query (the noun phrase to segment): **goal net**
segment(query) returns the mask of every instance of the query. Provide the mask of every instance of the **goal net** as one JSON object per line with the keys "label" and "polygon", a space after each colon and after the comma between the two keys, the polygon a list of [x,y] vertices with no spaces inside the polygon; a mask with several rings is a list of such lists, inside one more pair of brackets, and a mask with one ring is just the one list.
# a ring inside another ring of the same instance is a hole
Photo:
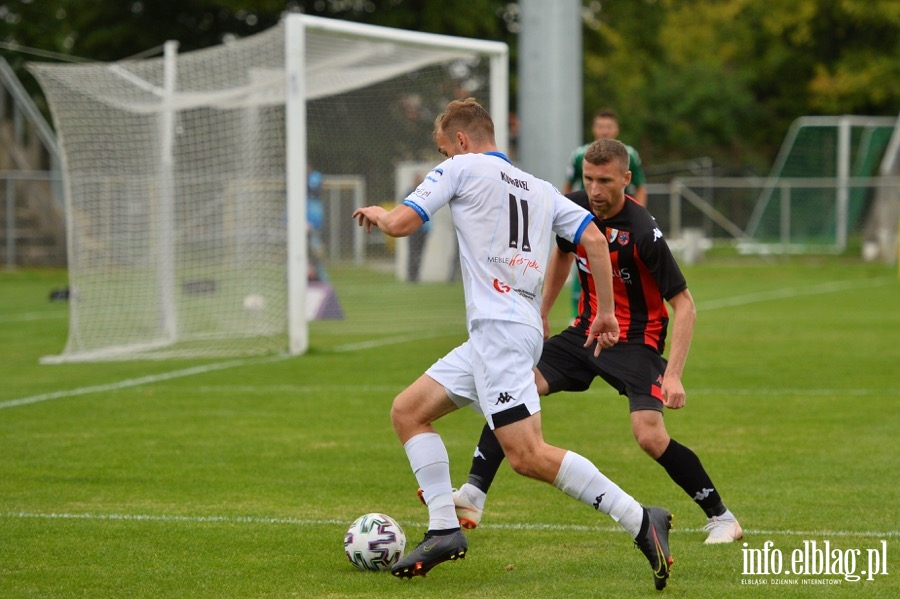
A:
{"label": "goal net", "polygon": [[850,233],[861,229],[881,186],[877,179],[886,149],[896,126],[896,118],[845,115],[837,117],[819,116],[801,117],[792,124],[771,172],[768,185],[763,188],[750,219],[747,230],[756,245],[775,244],[791,245],[797,251],[808,251],[813,248],[838,254],[846,249]]}
{"label": "goal net", "polygon": [[62,355],[43,358],[46,362],[189,357],[242,356],[278,352],[303,353],[308,347],[308,320],[321,316],[321,297],[342,291],[329,280],[329,269],[345,264],[394,271],[398,247],[380,235],[365,236],[349,216],[356,205],[398,202],[414,183],[397,176],[411,165],[439,161],[430,136],[434,117],[453,98],[473,96],[491,110],[497,124],[498,146],[505,148],[507,115],[507,50],[505,44],[397,30],[293,14],[268,31],[208,49],[178,54],[175,42],[167,43],[164,57],[111,63],[62,65],[30,64],[49,101],[64,158],[70,304],[69,338]]}

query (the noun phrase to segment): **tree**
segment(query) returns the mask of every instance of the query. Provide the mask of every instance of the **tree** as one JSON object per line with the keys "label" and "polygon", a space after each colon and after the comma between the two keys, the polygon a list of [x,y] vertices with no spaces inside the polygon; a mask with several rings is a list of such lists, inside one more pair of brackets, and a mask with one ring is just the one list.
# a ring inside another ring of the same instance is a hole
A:
{"label": "tree", "polygon": [[[719,163],[764,168],[770,164],[791,122],[802,115],[837,114],[897,115],[900,99],[900,3],[895,0],[793,0],[789,3],[741,0],[583,0],[585,138],[589,137],[590,117],[598,107],[615,107],[621,118],[623,138],[639,147],[650,164],[702,155],[714,156]],[[40,48],[46,57],[111,61],[159,52],[165,40],[179,40],[181,52],[203,48],[270,28],[290,9],[314,15],[427,32],[504,41],[510,46],[511,100],[516,101],[518,3],[498,0],[193,0],[9,0],[0,6],[0,41],[5,45],[2,54],[28,80],[21,64],[36,57],[10,48]]]}
{"label": "tree", "polygon": [[508,24],[513,20],[508,4],[494,0],[467,0],[446,11],[446,3],[435,0],[274,0],[182,0],[175,2],[135,0],[10,0],[0,7],[0,39],[6,43],[29,47],[78,59],[114,61],[157,49],[167,40],[178,40],[182,51],[194,50],[221,43],[229,37],[241,37],[262,31],[275,25],[286,11],[300,11],[309,14],[413,30],[487,39],[503,39],[508,42],[513,35]]}
{"label": "tree", "polygon": [[805,115],[863,114],[897,116],[900,97],[900,3],[890,0],[797,0],[779,3],[750,0],[607,0],[595,21],[585,23],[585,108],[612,105],[622,114],[623,134],[640,147],[651,163],[700,155],[714,155],[718,163],[752,165],[760,169],[770,164],[792,120]]}

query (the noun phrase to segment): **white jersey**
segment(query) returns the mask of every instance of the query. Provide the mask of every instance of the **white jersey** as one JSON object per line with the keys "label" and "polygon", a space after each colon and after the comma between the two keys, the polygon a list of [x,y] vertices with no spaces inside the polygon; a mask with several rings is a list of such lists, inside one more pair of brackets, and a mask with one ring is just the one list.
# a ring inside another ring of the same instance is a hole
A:
{"label": "white jersey", "polygon": [[591,214],[566,198],[551,184],[515,167],[499,151],[482,154],[462,154],[446,160],[432,170],[421,184],[404,200],[404,204],[414,208],[426,222],[444,205],[449,204],[458,240],[467,311],[467,325],[478,319],[506,320],[527,324],[543,331],[540,314],[541,292],[550,250],[556,235],[576,243],[592,218]]}

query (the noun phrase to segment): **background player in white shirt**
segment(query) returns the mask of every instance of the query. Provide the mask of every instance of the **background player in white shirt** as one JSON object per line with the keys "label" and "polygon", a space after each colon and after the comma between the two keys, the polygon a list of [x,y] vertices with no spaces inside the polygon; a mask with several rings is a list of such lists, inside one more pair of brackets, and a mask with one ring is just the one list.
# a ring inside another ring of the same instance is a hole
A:
{"label": "background player in white shirt", "polygon": [[493,123],[487,111],[472,99],[452,101],[435,122],[434,139],[439,151],[446,157],[401,204],[389,211],[377,205],[358,209],[352,214],[368,232],[374,226],[392,237],[406,236],[419,228],[441,207],[449,204],[459,244],[469,339],[438,361],[393,400],[391,417],[429,510],[429,527],[422,542],[391,568],[399,578],[425,574],[438,563],[464,557],[469,545],[459,526],[454,507],[447,450],[431,422],[467,404],[484,414],[515,472],[548,483],[613,518],[634,537],[652,565],[656,589],[664,588],[672,561],[667,543],[671,514],[662,508],[645,508],[606,477],[591,462],[576,453],[547,444],[542,437],[539,399],[532,371],[542,349],[541,290],[551,245],[557,235],[584,246],[592,265],[600,265],[593,275],[600,305],[584,346],[611,347],[618,339],[619,328],[614,315],[611,270],[606,239],[591,223],[592,214],[563,197],[552,185],[514,167],[496,147]]}

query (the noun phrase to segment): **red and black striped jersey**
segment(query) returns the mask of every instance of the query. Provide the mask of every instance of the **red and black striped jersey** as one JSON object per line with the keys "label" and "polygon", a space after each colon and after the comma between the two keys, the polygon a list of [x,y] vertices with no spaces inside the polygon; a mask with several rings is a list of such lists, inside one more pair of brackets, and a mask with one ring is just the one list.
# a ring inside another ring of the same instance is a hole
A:
{"label": "red and black striped jersey", "polygon": [[[612,268],[616,318],[620,327],[620,343],[642,343],[663,354],[669,318],[665,301],[687,289],[687,283],[653,216],[647,210],[627,195],[624,207],[617,215],[605,220],[594,219],[594,224],[604,232],[608,241]],[[597,309],[597,297],[584,248],[557,237],[557,245],[563,251],[576,253],[577,270],[582,290],[574,326],[587,331]],[[577,191],[566,195],[574,202],[590,210],[586,191]]]}

